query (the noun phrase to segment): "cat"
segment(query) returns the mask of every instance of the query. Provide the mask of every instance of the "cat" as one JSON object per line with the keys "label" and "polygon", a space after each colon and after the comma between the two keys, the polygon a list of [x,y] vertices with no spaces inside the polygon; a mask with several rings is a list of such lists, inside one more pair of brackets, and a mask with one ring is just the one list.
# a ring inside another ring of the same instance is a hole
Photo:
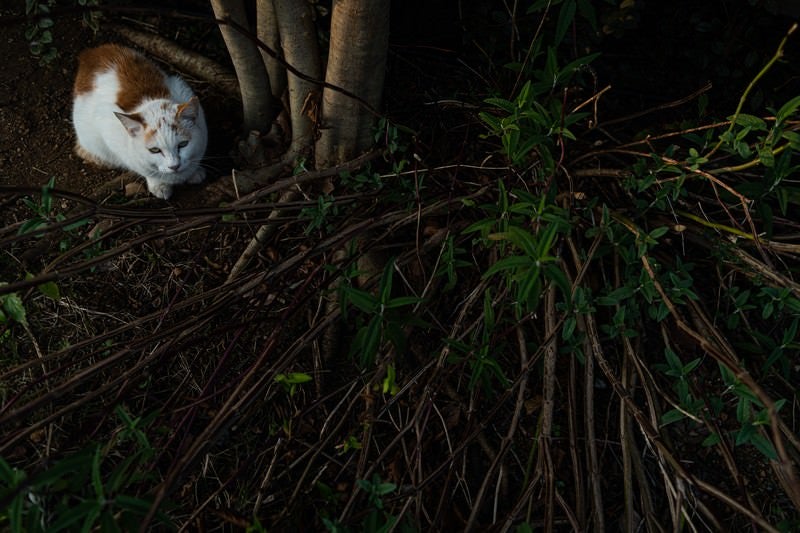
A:
{"label": "cat", "polygon": [[207,128],[203,111],[198,99],[186,82],[176,76],[168,76],[151,61],[135,50],[117,44],[105,44],[79,53],[77,73],[74,86],[73,124],[77,139],[75,150],[81,158],[101,166],[125,169],[145,177],[150,194],[166,200],[171,196],[173,185],[184,183],[200,184],[205,178],[205,170],[200,164],[207,146]]}

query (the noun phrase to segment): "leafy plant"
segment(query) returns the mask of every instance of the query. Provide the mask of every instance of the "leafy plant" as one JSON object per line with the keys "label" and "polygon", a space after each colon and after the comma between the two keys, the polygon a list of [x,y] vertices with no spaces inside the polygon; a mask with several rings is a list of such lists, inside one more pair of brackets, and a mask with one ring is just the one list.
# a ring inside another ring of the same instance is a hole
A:
{"label": "leafy plant", "polygon": [[308,235],[317,230],[328,232],[332,227],[329,221],[329,217],[339,215],[339,210],[332,195],[322,194],[317,197],[317,204],[313,207],[304,207],[300,213],[300,218],[310,219],[305,229],[305,234]]}
{"label": "leafy plant", "polygon": [[[10,293],[8,294],[0,295],[0,325],[8,324],[12,321],[21,324],[25,324],[27,321],[25,307],[20,297],[15,293]],[[0,285],[5,285],[8,283],[0,282]]]}
{"label": "leafy plant", "polygon": [[[137,528],[140,519],[149,512],[151,503],[147,500],[126,493],[151,475],[148,465],[154,453],[143,431],[152,420],[154,416],[133,418],[119,405],[115,411],[123,426],[107,444],[94,444],[60,458],[39,472],[31,473],[11,466],[0,457],[0,501],[4,510],[0,512],[0,525],[14,533],[29,532],[90,531],[97,527],[105,531],[129,531]],[[156,516],[162,527],[170,527],[170,519],[160,511]],[[121,452],[123,459],[117,460]]]}
{"label": "leafy plant", "polygon": [[374,364],[376,355],[383,340],[390,342],[399,353],[404,353],[406,344],[404,327],[413,325],[424,326],[425,322],[409,313],[404,309],[420,302],[420,298],[409,296],[400,296],[392,297],[394,260],[390,260],[385,267],[377,289],[377,295],[350,285],[343,285],[341,301],[344,309],[351,304],[369,317],[366,324],[359,327],[350,349],[351,356],[357,357],[362,368],[367,368]]}
{"label": "leafy plant", "polygon": [[311,376],[305,373],[295,372],[286,374],[282,373],[276,375],[274,379],[275,382],[283,386],[290,396],[294,396],[299,386],[312,380]]}

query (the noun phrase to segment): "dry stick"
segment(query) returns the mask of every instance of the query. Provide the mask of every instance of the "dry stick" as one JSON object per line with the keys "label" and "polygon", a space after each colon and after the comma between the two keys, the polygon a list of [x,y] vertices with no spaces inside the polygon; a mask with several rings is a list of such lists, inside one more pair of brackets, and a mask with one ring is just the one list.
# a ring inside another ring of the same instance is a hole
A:
{"label": "dry stick", "polygon": [[[241,412],[263,385],[265,381],[284,369],[290,362],[287,357],[280,358],[277,363],[270,367],[270,372],[263,372],[268,356],[277,348],[279,329],[275,329],[266,340],[264,348],[227,398],[216,414],[184,454],[176,459],[156,491],[153,501],[147,514],[142,522],[140,530],[145,531],[165,497],[167,492],[188,465],[192,461],[202,452],[217,433],[226,423],[230,423],[234,418],[233,413]],[[283,320],[296,311],[302,304],[301,295],[305,294],[305,290],[320,269],[319,266],[314,273],[310,274],[296,294],[294,301],[287,308],[282,315]],[[298,254],[297,258],[305,258],[306,254]],[[255,382],[250,384],[254,378]]]}
{"label": "dry stick", "polygon": [[[409,423],[384,449],[380,455],[364,473],[361,477],[368,478],[376,468],[400,440],[402,436],[411,428],[411,421],[415,423],[420,419],[423,408],[427,409],[427,402],[420,402],[414,415]],[[438,376],[444,365],[444,361],[449,350],[449,344],[443,348],[436,366],[428,380],[422,394],[426,398],[430,397],[434,392],[433,382]],[[472,305],[482,291],[476,289],[468,298],[455,322],[450,334],[449,338],[457,338],[456,333]],[[339,518],[340,521],[344,521],[354,504],[358,491],[354,490]],[[418,378],[416,377],[406,384],[401,390],[389,403],[384,410],[389,408],[395,402],[401,398],[403,393],[416,383]],[[406,253],[399,263],[410,262],[417,251]],[[418,374],[419,376],[430,367],[434,360],[430,360]],[[464,335],[480,323],[480,317],[468,328]],[[483,433],[479,432],[473,433],[473,436],[463,443],[470,442],[476,434],[479,439]],[[421,213],[413,214],[408,217],[409,219],[427,213],[424,209]],[[379,240],[392,233],[391,229],[376,240]],[[451,397],[456,398],[457,394],[451,394],[447,386],[445,389]],[[489,281],[483,280],[478,288],[486,285]],[[421,481],[419,485],[420,490],[425,483]],[[456,457],[451,449],[451,458]]]}
{"label": "dry stick", "polygon": [[[633,464],[637,482],[641,495],[642,512],[644,513],[648,531],[664,531],[656,517],[650,486],[645,469],[642,463],[642,455],[632,434],[627,433],[628,446],[633,450],[630,456]],[[629,338],[623,337],[623,348],[626,361],[633,362],[637,375],[641,376],[642,388],[645,394],[650,412],[650,421],[655,427],[658,423],[658,416],[655,410],[655,404],[654,395],[648,384],[650,375],[644,367],[644,363],[637,357],[637,351],[633,349]],[[630,413],[625,404],[621,402],[621,407],[626,409],[626,413]],[[629,415],[629,427],[633,425]],[[632,379],[632,387],[635,380]]]}
{"label": "dry stick", "polygon": [[[593,314],[586,314],[581,321],[587,334],[587,339],[585,343],[584,384],[584,418],[586,434],[586,442],[587,464],[589,468],[592,499],[594,530],[600,532],[605,531],[604,516],[604,508],[601,491],[603,483],[600,477],[600,469],[597,454],[597,441],[594,424],[594,389],[595,383],[593,359],[593,351],[594,345],[589,343],[591,336],[597,334]],[[578,271],[582,271],[584,267],[577,249],[572,239],[568,237],[567,243],[573,257],[573,261]]]}
{"label": "dry stick", "polygon": [[[642,493],[642,506],[648,526],[648,531],[653,531],[661,529],[654,510],[649,481],[635,440],[631,434],[628,438],[630,446],[637,452],[631,455],[639,488]],[[660,417],[656,411],[656,398],[649,385],[653,380],[645,363],[638,358],[637,352],[631,344],[629,338],[623,337],[622,341],[626,360],[634,363],[637,373],[641,378],[643,392],[644,391],[649,412],[649,422],[654,427],[658,427]],[[666,485],[670,485],[671,481],[664,471],[664,462],[659,461],[659,467]],[[629,407],[622,401],[622,406],[630,413]],[[653,451],[654,455],[660,453],[657,447]],[[670,493],[671,488],[665,486],[665,490]],[[617,285],[619,285],[619,275],[617,275]],[[646,431],[641,432],[648,438]],[[619,256],[615,255],[616,264]],[[618,274],[618,263],[616,269]]]}
{"label": "dry stick", "polygon": [[[752,508],[757,507],[751,495],[747,488],[745,479],[737,467],[733,451],[728,440],[723,437],[719,439],[716,446],[740,492]],[[727,350],[732,351],[732,347],[727,344],[727,342],[712,325],[704,320],[705,316],[699,311],[695,301],[691,299],[688,304],[688,311],[695,326],[701,334],[709,338],[713,337]],[[704,416],[701,421],[708,429],[711,434],[724,435],[718,424]],[[662,335],[665,339],[665,344],[669,344],[668,335],[664,324],[662,321]],[[763,433],[763,428],[758,429]],[[695,397],[700,397],[699,393]],[[692,417],[695,421],[697,417]]]}
{"label": "dry stick", "polygon": [[[282,180],[283,185],[278,189],[269,186],[264,190],[278,190],[287,189],[291,186],[297,186],[302,183],[337,175],[342,172],[356,170],[381,154],[377,151],[371,151],[343,164],[320,171],[308,172]],[[228,281],[233,280],[245,269],[247,265],[265,245],[269,238],[276,228],[275,224],[266,223],[261,225],[243,253],[238,258],[228,277]],[[288,190],[279,199],[278,204],[293,201],[297,194],[296,191]],[[278,218],[282,212],[281,207],[277,207],[270,213],[269,218]],[[270,194],[261,190],[258,195]]]}
{"label": "dry stick", "polygon": [[[137,238],[114,248],[101,256],[91,258],[78,265],[74,265],[59,271],[49,272],[24,280],[0,286],[0,295],[27,289],[49,281],[58,281],[72,274],[79,273],[104,262],[111,258],[126,252],[136,246],[158,238],[164,238],[179,234],[189,229],[193,229],[199,225],[217,220],[217,209],[213,209],[214,215],[202,215],[186,222],[160,228],[154,232]],[[310,171],[286,178],[248,194],[231,203],[232,208],[240,207],[254,200],[297,185],[322,179],[336,175],[340,172],[352,170],[379,156],[381,152],[368,152],[350,161],[318,171]],[[176,218],[176,213],[183,213],[183,210],[165,209],[153,214],[162,217]],[[96,213],[105,212],[112,213],[120,210],[102,210],[100,206],[96,206]],[[0,186],[0,193],[5,190]],[[204,209],[197,212],[203,213]]]}
{"label": "dry stick", "polygon": [[[617,395],[626,405],[632,416],[636,419],[646,438],[658,451],[667,464],[671,466],[681,482],[687,482],[698,487],[749,518],[768,531],[778,533],[776,529],[759,514],[754,510],[743,505],[711,484],[696,478],[689,473],[678,459],[674,457],[664,444],[655,425],[651,423],[635,403],[628,391],[624,389],[608,361],[604,357],[602,349],[599,345],[594,354],[601,369]],[[599,344],[599,338],[594,337],[591,342]]]}
{"label": "dry stick", "polygon": [[[767,408],[775,446],[780,460],[781,473],[780,481],[795,506],[800,508],[800,485],[790,459],[786,453],[780,428],[777,422],[778,417],[773,400],[752,377],[747,370],[743,369],[738,363],[733,351],[725,341],[716,345],[690,327],[683,319],[659,282],[646,255],[642,255],[641,259],[644,268],[662,298],[677,326],[697,342],[699,346],[734,373],[735,377],[741,381],[751,389]],[[612,215],[638,238],[642,232],[632,222],[617,215]]]}
{"label": "dry stick", "polygon": [[502,462],[511,445],[514,436],[518,427],[520,416],[524,406],[525,393],[527,388],[528,374],[525,370],[528,363],[528,354],[524,334],[520,325],[515,328],[519,350],[522,378],[518,383],[519,389],[512,419],[505,436],[493,461],[487,470],[480,488],[472,504],[472,509],[464,531],[472,531],[476,524],[482,501],[495,470]]}
{"label": "dry stick", "polygon": [[[49,393],[35,399],[4,416],[0,416],[0,420],[21,416],[43,402],[59,397],[82,383],[87,378],[105,368],[124,360],[130,354],[146,345],[166,339],[170,342],[179,342],[190,337],[190,333],[200,329],[218,310],[218,305],[211,305],[205,309],[201,315],[188,328],[184,322],[170,329],[142,340],[136,341],[129,345],[123,350],[103,359],[81,373],[57,387]],[[58,412],[63,414],[109,390],[108,382],[104,387],[84,396]],[[50,359],[63,355],[83,345],[98,342],[98,338],[77,344],[70,348],[46,357]],[[129,369],[110,383],[115,384],[125,379],[137,369],[144,368],[144,364],[137,364],[133,369]],[[47,420],[35,423],[13,439],[17,439],[28,434]],[[151,314],[143,320],[137,320],[134,325],[161,317],[164,313],[160,311]],[[0,413],[7,411],[25,391],[20,391],[17,396],[6,403]],[[100,337],[105,339],[131,327],[127,326]],[[172,307],[173,311],[187,304],[183,302]],[[3,447],[10,445],[14,441],[3,443]],[[203,298],[190,298],[194,301],[199,301]],[[235,289],[232,294],[238,294]]]}
{"label": "dry stick", "polygon": [[698,97],[713,88],[711,82],[707,82],[706,84],[694,92],[687,96],[646,110],[622,117],[603,122],[602,127],[606,127],[613,124],[629,121],[642,116],[655,112],[680,106]]}
{"label": "dry stick", "polygon": [[[455,450],[451,450],[450,459],[435,469],[432,474],[417,484],[417,489],[421,490],[434,479],[446,464],[451,464],[460,453],[476,438],[480,438],[487,423],[502,404],[516,385],[515,383],[506,391],[485,420],[480,423],[478,428],[459,444]],[[457,338],[456,332],[465,318],[468,311],[481,293],[480,287],[486,284],[488,280],[483,280],[478,288],[472,292],[463,306],[450,334],[450,338]],[[434,380],[442,369],[444,361],[449,350],[449,346],[445,346],[442,351],[437,364],[423,391],[423,396],[428,398],[435,392]],[[378,458],[372,462],[372,466],[364,473],[364,477],[369,477],[375,469],[400,440],[403,435],[398,435],[393,440],[384,450]],[[342,522],[349,513],[350,508],[354,505],[357,492],[353,491],[339,519]],[[541,348],[516,380],[521,380],[524,375],[529,372],[531,367],[543,350]],[[426,408],[426,402],[420,402],[413,420],[419,420],[421,409]],[[467,330],[464,335],[478,324],[481,319],[477,319]],[[401,432],[405,434],[409,425]],[[405,388],[410,387],[410,382]]]}
{"label": "dry stick", "polygon": [[[655,519],[650,488],[641,459],[637,444],[632,435],[628,434],[628,445],[636,452],[631,454],[636,473],[638,485],[642,494],[642,505],[649,531],[660,530],[660,525]],[[638,351],[633,348],[629,337],[622,336],[623,351],[626,363],[633,362],[639,375],[641,375],[642,386],[649,408],[650,420],[653,425],[657,427],[659,418],[656,409],[655,396],[648,384],[652,379],[647,367],[637,356]],[[615,287],[622,286],[622,276],[620,266],[620,254],[615,250],[613,257],[614,279]],[[615,307],[618,312],[621,306],[619,302]],[[633,426],[629,415],[629,426]],[[621,401],[621,409],[626,407]]]}
{"label": "dry stick", "polygon": [[[695,301],[690,301],[689,306],[689,312],[701,335],[706,338],[713,338],[727,353],[733,353],[733,349],[717,328],[713,326],[710,320],[703,309]],[[791,479],[785,479],[786,473],[780,469],[780,463],[774,461],[770,461],[770,465],[779,479],[787,492],[798,489]],[[728,451],[729,459],[729,467],[734,478],[739,484],[742,491],[752,506],[754,505],[738,470],[732,456],[732,452]],[[785,433],[785,424],[779,424],[781,433]],[[793,444],[796,444],[796,440],[790,439]],[[764,428],[759,428],[762,432]],[[720,445],[724,444],[720,441]]]}
{"label": "dry stick", "polygon": [[[286,355],[270,368],[270,372],[261,372],[268,356],[276,347],[277,339],[277,329],[267,340],[265,348],[210,423],[187,451],[176,462],[166,476],[156,494],[148,516],[143,523],[143,528],[152,518],[153,514],[163,500],[170,487],[185,468],[206,446],[216,432],[230,418],[229,413],[239,412],[250,403],[271,376],[280,371],[289,363],[292,352]],[[366,229],[375,225],[389,225],[383,237],[390,234],[398,227],[415,222],[416,214],[397,213],[391,216],[385,216],[378,222],[369,220],[354,224],[339,234],[326,239],[315,248],[284,262],[284,267],[297,264],[307,259],[314,250],[335,248]],[[432,213],[445,207],[462,202],[460,198],[438,202],[423,210],[424,214]],[[296,300],[285,312],[290,312],[300,303]],[[248,383],[260,372],[260,376],[253,384]],[[471,197],[482,195],[485,189],[481,189]],[[314,278],[312,274],[306,281],[306,285]],[[322,330],[318,328],[314,331],[317,335]],[[303,294],[303,290],[299,290],[298,295]]]}
{"label": "dry stick", "polygon": [[[627,533],[634,533],[635,529],[634,522],[634,489],[632,475],[633,471],[632,462],[632,454],[631,421],[630,416],[625,408],[624,404],[620,402],[619,408],[620,440],[623,471],[624,509],[623,530]],[[630,362],[626,354],[623,358],[621,371],[622,373],[622,387],[627,390],[632,390]]]}
{"label": "dry stick", "polygon": [[767,409],[774,443],[779,459],[775,466],[779,473],[779,479],[786,492],[796,507],[800,509],[800,485],[790,459],[787,454],[779,425],[777,421],[778,417],[774,401],[752,377],[748,371],[739,365],[734,353],[730,350],[727,344],[715,344],[689,326],[680,315],[656,277],[648,258],[645,254],[641,259],[645,270],[659,293],[678,327],[698,343],[700,347],[710,354],[719,362],[725,365],[735,376],[739,380],[751,389]]}
{"label": "dry stick", "polygon": [[573,531],[587,531],[583,528],[579,525],[578,519],[575,515],[573,511],[569,506],[564,498],[560,492],[556,491],[556,498],[557,502],[565,513],[567,522],[569,523]]}
{"label": "dry stick", "polygon": [[[126,332],[139,327],[148,322],[159,319],[162,315],[162,309],[136,319],[122,326],[95,336],[89,339],[80,340],[66,348],[43,357],[43,361],[48,361],[60,358],[94,343],[100,343]],[[247,293],[262,282],[266,276],[262,274],[239,280],[239,286],[227,284],[206,291],[202,294],[190,297],[173,305],[172,310],[177,311],[192,306],[221,293],[232,293],[236,295],[241,295]],[[0,382],[24,371],[36,363],[36,361],[21,364],[0,375]],[[0,415],[8,409],[15,401],[15,397],[6,402],[0,411]],[[87,355],[89,357],[95,356],[108,348],[102,347]],[[70,361],[69,365],[79,362],[81,359]],[[164,335],[160,335],[154,340],[160,340]],[[60,368],[53,371],[57,372],[64,369]]]}
{"label": "dry stick", "polygon": [[220,64],[202,55],[183,47],[172,41],[154,33],[145,33],[120,24],[112,24],[111,29],[133,43],[150,53],[164,60],[168,60],[169,64],[181,71],[206,81],[227,95],[237,99],[241,98],[238,80],[234,74]]}
{"label": "dry stick", "polygon": [[552,434],[556,373],[557,348],[556,337],[557,329],[555,305],[555,286],[549,286],[545,296],[545,336],[550,339],[545,346],[545,352],[543,372],[543,392],[542,417],[540,440],[540,452],[537,469],[543,472],[545,487],[545,503],[544,528],[547,533],[553,532],[553,521],[555,494],[555,477],[550,449]]}
{"label": "dry stick", "polygon": [[[265,223],[260,226],[246,248],[240,255],[230,272],[226,281],[229,282],[236,278],[265,245],[278,226],[275,222],[271,223]],[[294,201],[299,195],[298,191],[288,190],[283,192],[278,201],[278,204]],[[283,212],[280,208],[275,208],[268,216],[269,219],[278,219]]]}
{"label": "dry stick", "polygon": [[[305,467],[298,480],[294,481],[295,487],[280,517],[286,516],[299,495],[303,485],[303,481],[308,475],[320,454],[322,454],[325,445],[333,439],[344,424],[348,420],[348,416],[340,415],[336,424],[327,435],[316,447],[315,451],[305,462]],[[350,412],[360,399],[360,394],[355,394],[348,404],[346,412]],[[354,382],[352,386],[342,400],[337,406],[344,405],[344,401],[355,389],[357,382]],[[326,422],[332,419],[337,410],[333,410],[329,415]],[[300,464],[299,460],[294,463]]]}
{"label": "dry stick", "polygon": [[577,419],[578,405],[576,386],[577,378],[576,368],[577,362],[577,357],[569,357],[569,380],[567,388],[569,445],[572,467],[575,498],[575,513],[580,521],[580,526],[577,530],[587,530],[585,505],[584,496],[584,475],[581,458],[578,452],[579,426]]}
{"label": "dry stick", "polygon": [[[665,486],[669,500],[675,503],[669,507],[673,518],[673,522],[677,528],[679,514],[683,514],[688,521],[691,518],[680,503],[681,499],[674,499],[674,494],[683,494],[683,490],[676,488],[670,483],[670,479],[662,464],[659,463],[665,482]],[[596,327],[593,320],[587,320],[587,337],[592,346],[591,350],[596,357],[604,359]],[[644,478],[640,468],[639,482],[649,499],[649,494],[647,482]],[[634,356],[633,350],[627,338],[622,338],[625,342],[626,352]],[[575,246],[570,246],[575,261],[580,265],[580,261]],[[714,520],[713,516],[701,503],[696,504],[702,508],[707,515]],[[619,284],[619,268],[615,257],[615,269],[617,280]],[[605,370],[607,378],[613,383],[618,383],[617,378],[609,376]],[[628,389],[621,383],[618,390],[615,386],[615,391],[619,393],[619,389],[626,391],[626,395]],[[654,426],[657,422],[657,416],[653,411],[652,415]],[[649,404],[652,411],[654,407],[654,402],[651,397]],[[593,319],[593,316],[589,315],[586,319]],[[629,521],[628,528],[632,528],[632,524]],[[651,522],[648,514],[648,523],[652,523]],[[678,484],[682,483],[679,479]]]}
{"label": "dry stick", "polygon": [[[106,368],[110,368],[119,361],[123,360],[136,348],[143,347],[143,343],[151,342],[152,338],[134,343],[115,353],[102,359],[87,369],[75,375],[69,380],[55,387],[47,393],[39,396],[22,406],[9,412],[8,408],[14,405],[16,399],[20,397],[19,394],[6,403],[0,413],[0,423],[7,422],[20,417],[44,404],[62,396],[82,383],[82,381]],[[181,326],[159,334],[155,339],[170,338],[178,339],[185,326]],[[9,445],[8,441],[0,447],[0,451]],[[22,433],[27,434],[31,431],[29,427]],[[14,440],[19,439],[20,435],[15,435]]]}
{"label": "dry stick", "polygon": [[775,287],[782,288],[790,288],[796,297],[800,298],[800,284],[794,281],[764,264],[737,247],[733,247],[729,250],[740,260],[748,266],[755,270],[755,274],[746,272],[743,272],[750,277],[759,276],[763,277]]}
{"label": "dry stick", "polygon": [[[585,356],[585,374],[584,378],[585,396],[585,414],[586,444],[587,462],[589,468],[593,513],[593,531],[605,532],[604,509],[601,490],[604,483],[601,478],[599,463],[597,455],[597,442],[594,425],[594,386],[595,382],[594,373],[594,362],[595,350],[601,347],[599,342],[591,342],[591,339],[598,337],[596,322],[592,313],[587,313],[583,318],[588,344]],[[580,258],[576,255],[573,259],[580,266]]]}

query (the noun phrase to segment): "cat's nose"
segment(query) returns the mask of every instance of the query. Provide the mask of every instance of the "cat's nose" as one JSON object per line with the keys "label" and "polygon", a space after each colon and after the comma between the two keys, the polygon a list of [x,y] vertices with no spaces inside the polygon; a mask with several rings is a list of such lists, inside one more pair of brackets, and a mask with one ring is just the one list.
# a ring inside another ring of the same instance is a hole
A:
{"label": "cat's nose", "polygon": [[173,171],[178,171],[181,165],[179,162],[178,163],[172,164],[168,166],[169,169]]}

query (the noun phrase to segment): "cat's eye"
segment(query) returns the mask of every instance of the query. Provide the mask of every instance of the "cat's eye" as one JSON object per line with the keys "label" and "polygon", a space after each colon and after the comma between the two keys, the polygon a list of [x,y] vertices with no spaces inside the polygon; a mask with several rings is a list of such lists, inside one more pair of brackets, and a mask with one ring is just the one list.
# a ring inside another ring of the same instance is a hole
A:
{"label": "cat's eye", "polygon": [[149,152],[155,154],[161,153],[161,149],[157,147],[151,147],[153,148],[149,148]]}
{"label": "cat's eye", "polygon": [[183,141],[179,143],[178,146],[179,149],[182,148],[186,147],[188,145],[188,141]]}

